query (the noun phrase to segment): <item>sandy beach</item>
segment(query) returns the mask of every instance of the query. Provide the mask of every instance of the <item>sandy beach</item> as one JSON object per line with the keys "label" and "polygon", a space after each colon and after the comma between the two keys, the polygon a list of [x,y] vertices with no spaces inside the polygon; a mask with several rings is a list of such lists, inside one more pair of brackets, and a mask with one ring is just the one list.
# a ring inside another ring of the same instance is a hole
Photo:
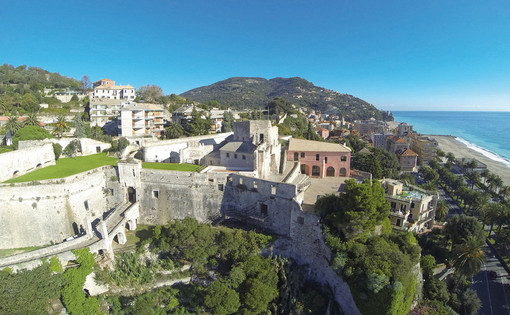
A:
{"label": "sandy beach", "polygon": [[476,151],[471,149],[464,144],[456,140],[454,136],[430,135],[429,136],[435,139],[438,143],[439,148],[446,153],[451,152],[454,154],[456,158],[473,158],[487,165],[488,169],[492,172],[500,176],[504,182],[505,185],[510,185],[510,168],[506,166],[501,162],[495,161]]}

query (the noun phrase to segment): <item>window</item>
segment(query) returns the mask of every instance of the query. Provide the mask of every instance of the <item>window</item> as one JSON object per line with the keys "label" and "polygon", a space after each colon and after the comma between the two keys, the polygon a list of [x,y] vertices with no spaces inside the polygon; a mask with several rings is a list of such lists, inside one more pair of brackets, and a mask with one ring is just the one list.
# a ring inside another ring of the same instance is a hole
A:
{"label": "window", "polygon": [[294,154],[294,161],[298,161],[299,159],[299,154],[300,153],[296,152]]}
{"label": "window", "polygon": [[228,153],[226,153],[226,157],[229,158],[230,156],[230,154]]}
{"label": "window", "polygon": [[218,184],[218,189],[219,191],[223,191],[224,189],[224,185],[222,184]]}
{"label": "window", "polygon": [[276,185],[271,185],[271,194],[274,195],[276,194]]}
{"label": "window", "polygon": [[267,216],[268,214],[268,206],[265,204],[260,204],[260,212],[263,216]]}
{"label": "window", "polygon": [[318,166],[313,166],[312,169],[312,176],[320,176],[320,167]]}
{"label": "window", "polygon": [[343,155],[345,156],[341,156],[341,161],[347,161],[347,156]]}
{"label": "window", "polygon": [[318,161],[320,157],[320,155],[318,154],[316,154],[316,160]]}
{"label": "window", "polygon": [[153,197],[155,198],[159,198],[159,191],[158,190],[154,190],[153,193]]}
{"label": "window", "polygon": [[327,162],[327,157],[324,158],[325,162],[326,164]]}
{"label": "window", "polygon": [[237,159],[238,158],[237,154],[234,154],[234,158]]}
{"label": "window", "polygon": [[256,189],[258,188],[258,184],[257,181],[253,181],[253,188]]}
{"label": "window", "polygon": [[415,204],[416,203],[412,202],[410,207],[412,208],[410,209],[414,209],[415,205]]}
{"label": "window", "polygon": [[394,209],[396,208],[396,202],[391,202],[391,208]]}
{"label": "window", "polygon": [[245,160],[246,160],[246,156],[244,155],[242,155],[242,159]]}
{"label": "window", "polygon": [[306,165],[302,164],[300,166],[301,170],[301,174],[306,174]]}
{"label": "window", "polygon": [[301,152],[301,158],[304,158],[305,156],[305,152]]}

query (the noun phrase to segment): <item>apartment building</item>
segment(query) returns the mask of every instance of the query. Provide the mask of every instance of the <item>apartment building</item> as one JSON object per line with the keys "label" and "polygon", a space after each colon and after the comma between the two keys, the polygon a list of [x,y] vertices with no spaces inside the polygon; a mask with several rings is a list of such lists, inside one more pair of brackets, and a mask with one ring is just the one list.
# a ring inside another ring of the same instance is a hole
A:
{"label": "apartment building", "polygon": [[93,83],[93,91],[91,94],[89,107],[90,107],[89,113],[92,126],[103,126],[110,121],[120,116],[120,109],[122,105],[131,102],[133,102],[136,96],[135,88],[130,85],[115,85],[115,81],[108,79],[103,79]]}
{"label": "apartment building", "polygon": [[154,136],[159,137],[164,136],[164,127],[165,123],[164,118],[164,110],[161,106],[153,104],[130,103],[125,105],[120,108],[120,115],[119,134],[124,137],[133,137]]}
{"label": "apartment building", "polygon": [[391,179],[385,179],[380,181],[386,192],[386,200],[391,204],[390,213],[390,220],[392,228],[398,230],[404,230],[414,232],[419,232],[433,227],[437,202],[439,197],[437,193],[428,192],[417,187],[411,186],[405,186],[402,182]]}
{"label": "apartment building", "polygon": [[360,121],[356,121],[354,125],[355,130],[357,131],[360,136],[368,136],[373,133],[384,133],[386,129],[386,125],[385,122],[381,121],[373,120],[364,120]]}
{"label": "apartment building", "polygon": [[410,143],[410,149],[418,154],[418,163],[421,165],[427,165],[428,163],[436,158],[436,156],[438,145],[437,141],[430,137],[413,133],[409,135]]}

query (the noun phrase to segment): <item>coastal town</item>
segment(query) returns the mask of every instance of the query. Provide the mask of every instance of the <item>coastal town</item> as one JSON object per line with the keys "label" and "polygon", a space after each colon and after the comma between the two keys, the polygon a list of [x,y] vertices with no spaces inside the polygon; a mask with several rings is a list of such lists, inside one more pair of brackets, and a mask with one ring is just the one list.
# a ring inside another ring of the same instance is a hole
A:
{"label": "coastal town", "polygon": [[[148,310],[156,305],[169,314],[218,314],[279,312],[337,314],[423,314],[476,314],[482,307],[490,307],[496,313],[508,312],[510,223],[510,181],[487,158],[462,148],[453,136],[420,134],[410,123],[394,121],[389,111],[378,117],[355,117],[352,113],[312,108],[276,96],[261,107],[242,108],[210,99],[206,103],[175,95],[164,95],[157,85],[136,87],[104,78],[91,83],[86,77],[73,88],[41,88],[41,102],[19,83],[2,87],[0,126],[0,215],[0,280],[7,284],[19,275],[49,269],[47,277],[62,277],[62,294],[43,296],[42,309],[50,313],[139,313],[145,296]],[[280,286],[285,264],[301,270],[301,287],[286,293]],[[246,238],[252,243],[224,251],[219,242],[231,236],[230,242]],[[313,287],[313,297],[302,292],[307,285]],[[193,302],[181,292],[203,298]],[[218,236],[205,236],[213,228],[219,229]],[[227,227],[253,233],[227,232]],[[257,263],[252,262],[254,254],[261,255]]]}

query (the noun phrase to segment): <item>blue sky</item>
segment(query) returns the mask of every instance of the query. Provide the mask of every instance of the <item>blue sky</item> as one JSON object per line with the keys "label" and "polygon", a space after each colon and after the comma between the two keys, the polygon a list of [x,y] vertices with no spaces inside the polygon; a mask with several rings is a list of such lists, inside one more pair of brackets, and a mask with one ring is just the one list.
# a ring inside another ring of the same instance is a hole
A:
{"label": "blue sky", "polygon": [[381,109],[399,110],[510,110],[510,1],[503,0],[473,1],[379,1],[266,0],[166,1],[9,1],[3,0],[0,12],[0,63],[35,66],[79,79],[86,73],[92,81],[107,77],[119,83],[139,87],[146,84],[160,85],[166,94],[179,93],[234,76],[273,78],[301,76],[319,86],[360,97]]}

